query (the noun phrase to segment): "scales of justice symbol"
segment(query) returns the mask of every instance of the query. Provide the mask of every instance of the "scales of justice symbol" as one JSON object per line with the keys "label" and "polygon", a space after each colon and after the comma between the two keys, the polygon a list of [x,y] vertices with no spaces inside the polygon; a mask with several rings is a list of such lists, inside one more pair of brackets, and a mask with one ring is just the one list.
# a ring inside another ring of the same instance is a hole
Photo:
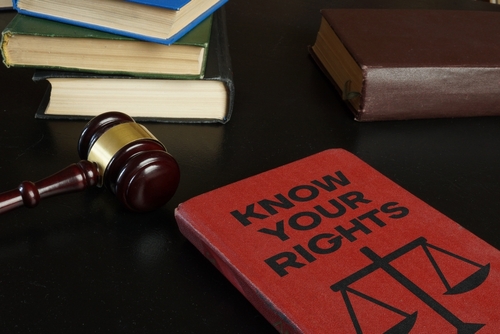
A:
{"label": "scales of justice symbol", "polygon": [[[372,261],[372,263],[332,285],[331,289],[335,292],[340,292],[342,296],[352,322],[357,334],[363,333],[353,305],[349,298],[349,294],[355,295],[361,298],[402,316],[404,319],[384,333],[389,334],[409,334],[417,319],[417,311],[411,314],[354,289],[350,285],[379,269],[384,271],[418,298],[426,304],[440,316],[457,329],[458,334],[476,333],[486,324],[465,323],[431,296],[390,264],[394,260],[421,246],[446,289],[445,295],[456,295],[470,291],[481,285],[486,280],[490,270],[490,264],[482,265],[446,250],[428,243],[424,237],[420,237],[385,256],[381,257],[368,247],[364,247],[359,250]],[[431,249],[478,268],[474,273],[455,285],[451,286],[429,250]]]}

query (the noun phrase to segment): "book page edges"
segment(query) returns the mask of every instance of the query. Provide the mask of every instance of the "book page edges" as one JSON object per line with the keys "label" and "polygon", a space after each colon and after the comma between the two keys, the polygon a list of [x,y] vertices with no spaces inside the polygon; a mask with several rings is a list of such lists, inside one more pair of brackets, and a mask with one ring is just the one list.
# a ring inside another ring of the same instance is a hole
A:
{"label": "book page edges", "polygon": [[47,78],[51,85],[50,101],[45,111],[46,115],[69,115],[94,116],[109,110],[119,110],[135,117],[155,117],[201,119],[205,118],[222,120],[226,116],[227,108],[227,91],[224,83],[217,80],[161,80],[149,79],[75,78]]}
{"label": "book page edges", "polygon": [[314,54],[321,63],[323,67],[340,90],[343,99],[358,113],[362,106],[363,73],[360,65],[356,62],[324,17],[323,17],[316,41],[312,48]]}
{"label": "book page edges", "polygon": [[[133,40],[112,40],[89,38],[46,37],[20,34],[10,35],[6,37],[2,48],[9,57],[5,57],[10,66],[18,66],[44,68],[51,68],[112,74],[121,74],[150,77],[172,77],[199,78],[203,75],[204,63],[206,59],[206,48],[198,46],[182,45],[175,44],[170,46]],[[73,45],[71,48],[65,47],[69,44]],[[101,52],[102,49],[107,49],[105,53]]]}
{"label": "book page edges", "polygon": [[3,62],[7,68],[11,67],[11,63],[10,56],[8,52],[8,45],[9,41],[12,36],[10,31],[3,31],[1,40],[0,45],[0,53],[2,57],[3,61]]}

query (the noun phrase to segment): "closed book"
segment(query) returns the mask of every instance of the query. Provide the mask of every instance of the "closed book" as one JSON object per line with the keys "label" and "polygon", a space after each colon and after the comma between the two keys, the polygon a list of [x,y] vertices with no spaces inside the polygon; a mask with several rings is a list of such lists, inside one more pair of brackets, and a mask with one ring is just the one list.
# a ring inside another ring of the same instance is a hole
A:
{"label": "closed book", "polygon": [[132,2],[147,5],[154,6],[162,8],[166,8],[175,10],[179,10],[184,6],[189,3],[190,0],[125,0]]}
{"label": "closed book", "polygon": [[230,119],[234,101],[234,86],[232,75],[231,59],[229,54],[224,7],[213,14],[212,26],[204,77],[200,79],[155,79],[138,77],[62,71],[50,71],[36,70],[33,81],[48,81],[50,85],[35,117],[42,119],[88,119],[106,111],[117,110],[126,113],[140,121],[177,122],[215,122],[226,123]]}
{"label": "closed book", "polygon": [[359,121],[449,117],[487,116],[500,115],[500,40],[500,34],[488,32],[500,30],[500,12],[464,10],[388,9],[326,9],[322,12],[322,20],[316,40],[310,51],[314,58],[332,81]]}
{"label": "closed book", "polygon": [[9,67],[30,67],[59,70],[86,71],[107,74],[120,74],[140,76],[144,77],[203,78],[212,22],[212,15],[207,18],[172,45],[166,45],[143,41],[87,28],[21,14],[17,14],[2,32],[1,50],[5,65]]}
{"label": "closed book", "polygon": [[496,333],[500,327],[500,252],[490,245],[396,184],[351,153],[341,149],[330,149],[191,198],[176,208],[175,217],[181,232],[262,314],[281,333],[476,333]]}
{"label": "closed book", "polygon": [[13,0],[13,6],[19,13],[76,25],[142,40],[168,45],[172,44],[223,5],[228,0],[191,0],[179,10],[164,8],[127,1],[105,0]]}

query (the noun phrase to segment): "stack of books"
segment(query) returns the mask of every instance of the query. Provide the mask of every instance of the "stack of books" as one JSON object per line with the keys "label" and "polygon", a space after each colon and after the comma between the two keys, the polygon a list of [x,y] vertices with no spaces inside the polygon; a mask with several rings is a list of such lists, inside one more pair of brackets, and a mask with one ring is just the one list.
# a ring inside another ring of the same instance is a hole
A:
{"label": "stack of books", "polygon": [[36,67],[34,81],[46,80],[51,84],[36,117],[41,118],[90,118],[106,111],[117,110],[124,112],[138,119],[174,122],[227,122],[231,115],[234,91],[223,4],[228,0],[17,0],[12,3],[18,13],[2,32],[1,50],[6,67]]}

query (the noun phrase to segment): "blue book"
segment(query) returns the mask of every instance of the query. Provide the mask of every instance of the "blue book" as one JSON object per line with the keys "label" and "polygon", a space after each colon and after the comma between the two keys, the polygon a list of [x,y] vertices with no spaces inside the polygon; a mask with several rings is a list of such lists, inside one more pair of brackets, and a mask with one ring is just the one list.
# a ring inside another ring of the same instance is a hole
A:
{"label": "blue book", "polygon": [[175,10],[179,10],[184,6],[190,2],[190,0],[125,0],[128,1],[133,2],[141,4],[153,6]]}
{"label": "blue book", "polygon": [[[169,45],[175,42],[229,0],[188,0],[188,3],[177,10],[165,8],[167,2],[171,4],[187,0],[134,0],[130,1],[102,0],[13,0],[13,7],[20,13],[107,32],[146,41]],[[135,2],[154,2],[158,4],[162,3],[163,7],[141,4]]]}

